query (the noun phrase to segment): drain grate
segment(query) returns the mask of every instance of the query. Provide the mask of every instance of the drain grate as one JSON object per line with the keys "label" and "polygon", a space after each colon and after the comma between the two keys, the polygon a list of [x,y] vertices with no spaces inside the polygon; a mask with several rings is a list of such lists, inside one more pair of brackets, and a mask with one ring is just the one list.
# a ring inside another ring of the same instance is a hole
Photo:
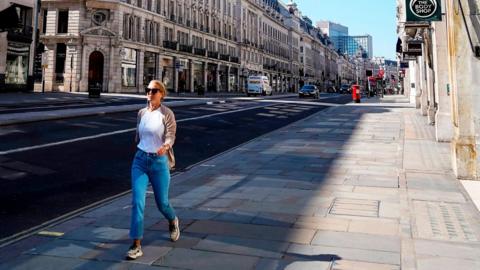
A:
{"label": "drain grate", "polygon": [[349,199],[347,198],[335,198],[329,211],[329,214],[334,215],[360,216],[365,217],[379,217],[379,206],[380,202],[376,200]]}
{"label": "drain grate", "polygon": [[463,209],[461,204],[424,201],[413,201],[414,205],[416,221],[417,236],[421,238],[454,241],[478,241],[478,240],[474,233]]}

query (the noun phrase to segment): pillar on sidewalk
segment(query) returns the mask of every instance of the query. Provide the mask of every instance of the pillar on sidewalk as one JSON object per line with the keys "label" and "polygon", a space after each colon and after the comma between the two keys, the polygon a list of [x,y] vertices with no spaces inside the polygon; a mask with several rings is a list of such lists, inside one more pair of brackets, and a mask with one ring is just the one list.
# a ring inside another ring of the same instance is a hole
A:
{"label": "pillar on sidewalk", "polygon": [[421,107],[421,93],[422,95],[421,83],[420,70],[421,66],[420,64],[421,58],[419,57],[417,57],[417,61],[415,61],[414,70],[415,70],[414,74],[415,88],[415,105],[417,109],[420,109]]}
{"label": "pillar on sidewalk", "polygon": [[[476,27],[473,23],[470,16],[463,17],[462,12],[458,12],[459,8],[459,2],[455,1],[447,1],[446,13],[448,29],[447,35],[449,68],[452,98],[452,114],[454,129],[454,136],[451,144],[453,169],[457,177],[461,179],[473,179],[478,180],[480,167],[480,146],[477,141],[477,137],[480,131],[479,120],[480,113],[477,105],[480,101],[480,95],[475,86],[480,85],[480,63],[472,51],[470,42],[465,24],[472,29]],[[465,14],[472,14],[471,6],[467,0],[459,0],[463,7]]]}
{"label": "pillar on sidewalk", "polygon": [[[425,64],[426,66],[425,60],[424,53],[422,56],[418,57],[419,61],[419,67],[418,71],[420,79],[420,85],[419,83],[420,89],[420,103],[421,115],[426,116],[427,116],[428,106],[428,92],[426,78],[426,69]],[[425,52],[423,43],[422,46],[423,53]]]}
{"label": "pillar on sidewalk", "polygon": [[433,23],[433,63],[435,78],[435,86],[434,84],[436,98],[438,106],[435,116],[435,120],[436,140],[440,142],[451,142],[453,135],[453,127],[451,111],[451,99],[448,87],[448,57],[447,42],[446,23],[443,19],[443,21]]}

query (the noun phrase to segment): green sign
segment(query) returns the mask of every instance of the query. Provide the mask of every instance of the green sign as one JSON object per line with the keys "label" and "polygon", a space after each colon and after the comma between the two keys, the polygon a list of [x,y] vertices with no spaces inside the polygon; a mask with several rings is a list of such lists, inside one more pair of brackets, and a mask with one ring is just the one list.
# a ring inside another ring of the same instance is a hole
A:
{"label": "green sign", "polygon": [[406,0],[406,9],[407,21],[411,22],[418,21],[442,21],[441,4],[441,0]]}

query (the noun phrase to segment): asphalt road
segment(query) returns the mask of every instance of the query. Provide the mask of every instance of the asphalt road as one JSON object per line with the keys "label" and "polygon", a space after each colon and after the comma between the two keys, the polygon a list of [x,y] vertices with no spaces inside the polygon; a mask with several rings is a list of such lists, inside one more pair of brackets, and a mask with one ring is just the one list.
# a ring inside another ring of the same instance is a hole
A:
{"label": "asphalt road", "polygon": [[[59,216],[130,189],[130,165],[135,151],[134,132],[137,112],[128,112],[96,116],[32,123],[2,127],[0,133],[0,185],[0,239],[36,226]],[[272,101],[239,101],[225,104],[207,105],[173,108],[178,122],[177,139],[174,149],[177,161],[176,171],[180,172],[189,166],[271,131],[327,108],[316,103],[323,102],[343,104],[351,101],[350,96],[340,96],[334,95],[321,100],[311,100],[294,98]]]}

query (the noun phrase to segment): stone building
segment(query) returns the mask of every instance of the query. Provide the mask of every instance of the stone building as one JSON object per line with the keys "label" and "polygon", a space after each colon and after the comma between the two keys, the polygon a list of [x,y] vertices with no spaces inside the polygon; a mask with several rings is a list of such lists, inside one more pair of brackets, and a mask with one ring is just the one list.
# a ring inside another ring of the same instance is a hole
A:
{"label": "stone building", "polygon": [[[142,92],[149,80],[156,78],[162,80],[170,91],[178,92],[229,91],[245,91],[247,76],[261,74],[268,75],[275,92],[296,91],[302,77],[311,82],[320,82],[325,74],[327,54],[336,54],[324,45],[314,30],[304,32],[300,26],[304,19],[289,8],[296,6],[292,3],[286,5],[275,0],[119,0],[115,1],[97,0],[42,0],[40,15],[40,40],[45,49],[46,63],[45,77],[45,91],[92,91],[134,93]],[[301,46],[302,40],[308,40],[308,45]]]}

